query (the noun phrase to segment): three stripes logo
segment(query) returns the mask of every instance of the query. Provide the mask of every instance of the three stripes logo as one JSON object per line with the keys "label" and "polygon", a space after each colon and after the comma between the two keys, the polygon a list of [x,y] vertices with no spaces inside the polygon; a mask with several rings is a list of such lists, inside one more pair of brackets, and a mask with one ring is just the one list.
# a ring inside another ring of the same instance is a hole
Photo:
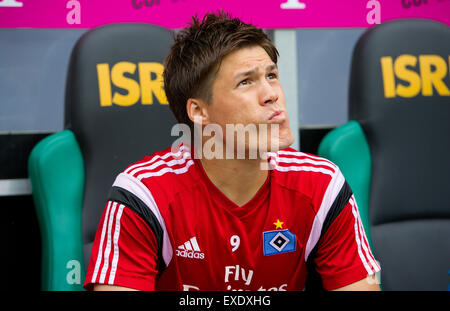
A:
{"label": "three stripes logo", "polygon": [[187,258],[204,259],[204,254],[200,249],[199,245],[198,245],[196,237],[193,237],[187,241],[176,249],[176,256]]}

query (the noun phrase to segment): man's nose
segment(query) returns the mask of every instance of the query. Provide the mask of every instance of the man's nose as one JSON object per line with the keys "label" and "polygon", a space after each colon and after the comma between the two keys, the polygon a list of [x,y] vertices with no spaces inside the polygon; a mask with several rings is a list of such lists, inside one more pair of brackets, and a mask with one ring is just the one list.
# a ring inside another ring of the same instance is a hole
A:
{"label": "man's nose", "polygon": [[263,81],[261,85],[260,96],[261,96],[260,101],[261,105],[264,105],[276,103],[278,99],[278,93],[277,93],[275,88],[266,80]]}

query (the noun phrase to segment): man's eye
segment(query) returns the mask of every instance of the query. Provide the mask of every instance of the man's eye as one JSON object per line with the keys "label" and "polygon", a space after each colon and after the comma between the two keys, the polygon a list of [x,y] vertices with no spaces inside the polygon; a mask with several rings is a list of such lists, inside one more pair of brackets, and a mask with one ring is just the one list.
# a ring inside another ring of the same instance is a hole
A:
{"label": "man's eye", "polygon": [[276,79],[277,78],[277,74],[275,73],[270,73],[269,75],[268,73],[268,78],[271,79]]}
{"label": "man's eye", "polygon": [[249,84],[248,83],[248,79],[244,79],[246,80],[241,80],[243,81],[239,82],[238,86],[241,86]]}

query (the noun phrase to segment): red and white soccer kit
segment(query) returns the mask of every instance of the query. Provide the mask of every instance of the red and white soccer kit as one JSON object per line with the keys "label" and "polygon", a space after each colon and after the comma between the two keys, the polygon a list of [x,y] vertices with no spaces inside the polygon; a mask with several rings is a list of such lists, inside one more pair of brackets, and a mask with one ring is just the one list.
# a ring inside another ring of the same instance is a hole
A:
{"label": "red and white soccer kit", "polygon": [[325,289],[335,289],[355,282],[375,273],[380,269],[372,254],[366,238],[353,195],[337,166],[324,159],[296,151],[290,148],[271,154],[270,159],[271,168],[266,181],[253,198],[243,206],[238,206],[230,200],[209,180],[198,159],[193,159],[188,146],[182,145],[172,152],[170,148],[143,159],[119,174],[113,185],[96,234],[85,284],[88,289],[95,283],[116,285],[143,290],[303,290],[308,272],[306,263],[313,262]]}

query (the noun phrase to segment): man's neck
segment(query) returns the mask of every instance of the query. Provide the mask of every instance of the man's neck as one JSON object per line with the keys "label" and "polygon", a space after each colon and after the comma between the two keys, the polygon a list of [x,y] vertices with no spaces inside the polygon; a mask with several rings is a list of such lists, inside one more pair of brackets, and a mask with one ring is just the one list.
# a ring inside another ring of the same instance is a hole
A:
{"label": "man's neck", "polygon": [[237,205],[242,206],[251,200],[265,182],[267,178],[268,171],[264,169],[261,169],[261,163],[268,160],[255,159],[253,160],[235,159],[210,159],[210,160],[202,158],[201,161],[203,167],[208,177],[212,182],[223,194]]}

